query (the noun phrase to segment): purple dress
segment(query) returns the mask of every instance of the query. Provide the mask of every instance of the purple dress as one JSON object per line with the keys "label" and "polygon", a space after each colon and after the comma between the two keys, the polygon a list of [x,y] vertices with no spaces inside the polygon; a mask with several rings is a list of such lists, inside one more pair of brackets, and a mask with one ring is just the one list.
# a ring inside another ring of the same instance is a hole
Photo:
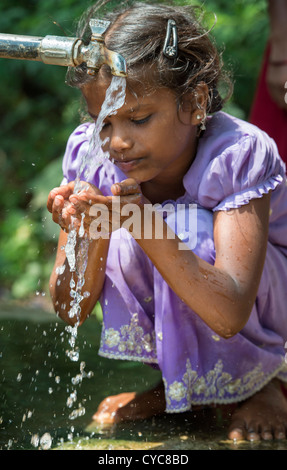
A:
{"label": "purple dress", "polygon": [[[107,264],[106,278],[100,301],[103,309],[103,324],[99,354],[105,357],[143,362],[153,364],[161,370],[165,391],[167,412],[179,412],[189,410],[193,405],[214,403],[223,404],[241,401],[252,395],[275,377],[287,382],[287,364],[284,347],[287,337],[287,192],[284,164],[280,158],[275,144],[265,133],[248,123],[219,112],[208,119],[206,132],[199,140],[198,151],[195,159],[184,178],[185,194],[176,201],[166,201],[169,207],[181,205],[182,210],[176,214],[176,233],[199,256],[212,264],[216,261],[213,237],[213,211],[237,208],[272,190],[270,216],[269,238],[266,259],[257,297],[248,322],[240,332],[230,339],[223,339],[216,334],[174,293],[133,238],[123,229],[112,234]],[[74,180],[77,174],[82,157],[86,153],[94,125],[89,122],[78,127],[69,138],[63,164],[64,182]],[[125,179],[125,175],[107,159],[100,166],[95,165],[88,180],[99,187],[104,194],[111,194],[110,188],[113,183]],[[197,234],[196,241],[186,233],[186,217],[195,203],[197,208],[196,215]],[[168,224],[174,226],[175,210],[163,214]]]}

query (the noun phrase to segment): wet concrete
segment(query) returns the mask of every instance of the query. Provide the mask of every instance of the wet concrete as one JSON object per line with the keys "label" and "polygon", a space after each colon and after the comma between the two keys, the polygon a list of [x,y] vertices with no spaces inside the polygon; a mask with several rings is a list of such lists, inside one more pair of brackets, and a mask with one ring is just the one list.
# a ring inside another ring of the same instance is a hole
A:
{"label": "wet concrete", "polygon": [[[142,391],[156,384],[159,379],[159,373],[148,366],[137,363],[104,359],[97,355],[100,333],[100,324],[96,316],[92,316],[86,323],[79,328],[76,343],[79,353],[79,361],[72,362],[65,352],[70,348],[68,335],[64,323],[52,313],[37,307],[25,306],[1,302],[0,310],[0,450],[25,450],[42,448],[41,437],[48,436],[51,440],[46,447],[57,450],[143,450],[152,449],[156,451],[175,450],[179,452],[194,450],[287,450],[287,441],[256,442],[231,442],[227,440],[227,430],[230,412],[217,409],[203,410],[174,415],[166,414],[160,417],[134,423],[127,423],[106,428],[100,428],[94,425],[91,418],[99,403],[105,396],[129,390]],[[78,385],[72,383],[84,366],[85,373]],[[74,409],[86,410],[81,416],[71,419],[71,413]],[[67,404],[67,399],[73,392],[77,398],[71,408]]]}

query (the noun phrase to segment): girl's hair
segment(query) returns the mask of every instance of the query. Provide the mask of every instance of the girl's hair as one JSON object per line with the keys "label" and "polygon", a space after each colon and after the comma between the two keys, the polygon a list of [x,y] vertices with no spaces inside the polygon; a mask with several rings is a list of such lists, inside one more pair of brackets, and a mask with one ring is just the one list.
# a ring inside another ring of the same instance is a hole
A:
{"label": "girl's hair", "polygon": [[[181,6],[181,7],[158,3],[152,4],[132,2],[132,5],[106,13],[104,17],[111,23],[105,34],[105,43],[108,49],[119,53],[126,59],[128,70],[128,82],[141,85],[142,90],[146,86],[153,88],[166,87],[174,90],[179,100],[186,93],[195,91],[197,85],[201,82],[207,83],[209,91],[208,113],[219,111],[223,106],[225,100],[221,96],[218,89],[221,82],[228,84],[227,90],[231,90],[231,83],[223,71],[221,58],[214,44],[209,35],[198,22],[194,8],[189,6]],[[163,52],[167,29],[167,23],[169,19],[175,20],[178,36],[178,54],[176,58],[167,58]],[[98,10],[108,1],[102,1],[89,9],[79,25],[78,37],[82,37],[84,41],[89,41],[91,34],[89,26],[89,19],[93,17],[99,17]],[[92,78],[87,75],[85,67],[70,68],[67,75],[67,83],[72,86],[80,87]],[[124,2],[120,2],[121,8]]]}

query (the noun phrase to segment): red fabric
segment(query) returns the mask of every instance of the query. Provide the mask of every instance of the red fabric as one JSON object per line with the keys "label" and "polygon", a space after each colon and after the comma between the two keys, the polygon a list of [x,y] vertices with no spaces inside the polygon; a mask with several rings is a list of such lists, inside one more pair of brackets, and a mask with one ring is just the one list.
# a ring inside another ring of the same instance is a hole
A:
{"label": "red fabric", "polygon": [[269,53],[269,48],[267,48],[264,59],[263,65],[259,79],[258,85],[250,115],[249,121],[263,130],[274,139],[277,145],[281,157],[287,164],[287,112],[279,108],[276,103],[272,100],[267,87],[266,80],[266,75]]}

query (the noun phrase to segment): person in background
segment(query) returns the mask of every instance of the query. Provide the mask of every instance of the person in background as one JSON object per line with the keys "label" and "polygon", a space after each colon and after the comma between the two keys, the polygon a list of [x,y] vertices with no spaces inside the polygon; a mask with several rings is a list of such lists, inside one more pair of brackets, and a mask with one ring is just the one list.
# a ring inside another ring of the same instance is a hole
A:
{"label": "person in background", "polygon": [[276,142],[281,157],[287,164],[287,0],[269,0],[268,5],[268,9],[270,21],[270,35],[264,58],[262,69],[259,79],[257,88],[250,114],[249,120],[270,135]]}

